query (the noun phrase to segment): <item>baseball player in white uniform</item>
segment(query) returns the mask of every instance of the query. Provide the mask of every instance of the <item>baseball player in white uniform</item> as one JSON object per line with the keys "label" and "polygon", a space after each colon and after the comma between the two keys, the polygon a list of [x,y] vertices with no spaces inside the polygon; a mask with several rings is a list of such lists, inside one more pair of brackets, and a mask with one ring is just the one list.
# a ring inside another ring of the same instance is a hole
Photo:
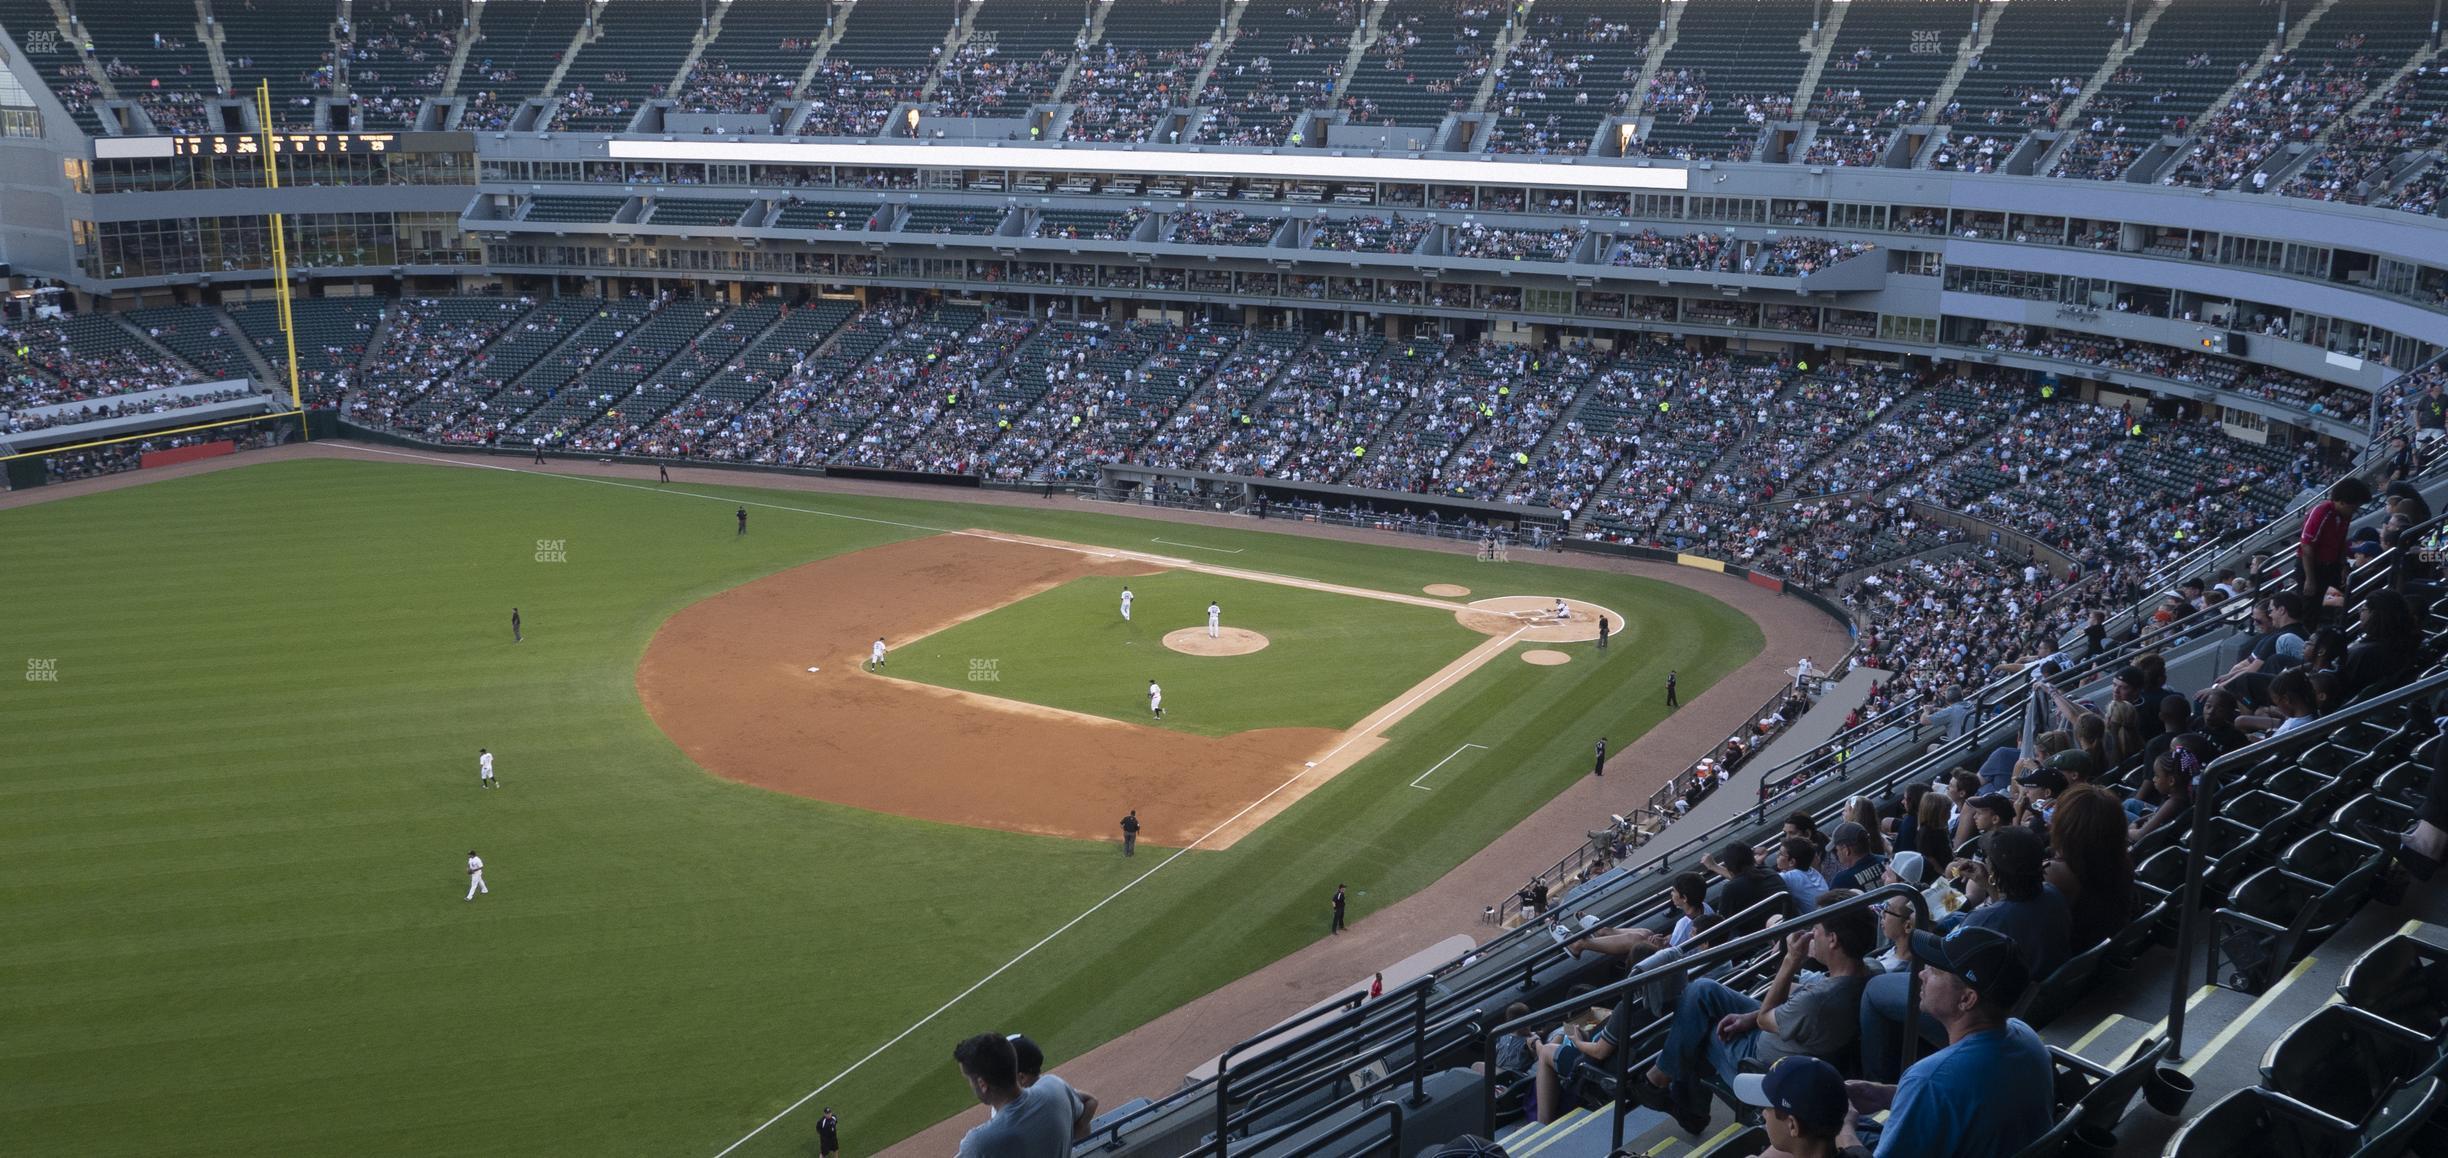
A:
{"label": "baseball player in white uniform", "polygon": [[1130,589],[1126,586],[1122,591],[1120,598],[1120,613],[1125,622],[1131,621],[1134,596]]}
{"label": "baseball player in white uniform", "polygon": [[1220,638],[1220,605],[1212,600],[1207,610],[1207,630],[1209,638]]}
{"label": "baseball player in white uniform", "polygon": [[489,889],[484,881],[483,874],[484,863],[475,851],[471,850],[468,856],[467,864],[470,884],[465,900],[471,901],[481,893],[489,893]]}
{"label": "baseball player in white uniform", "polygon": [[479,766],[480,778],[480,788],[493,788],[498,786],[495,776],[494,765],[494,758],[487,749],[480,748]]}
{"label": "baseball player in white uniform", "polygon": [[1558,621],[1565,621],[1570,619],[1570,612],[1565,600],[1559,597],[1555,602],[1553,613],[1553,618]]}
{"label": "baseball player in white uniform", "polygon": [[884,639],[880,637],[871,646],[870,658],[868,662],[870,670],[879,670],[886,664],[887,649]]}
{"label": "baseball player in white uniform", "polygon": [[1148,687],[1149,705],[1153,717],[1161,719],[1164,714],[1162,704],[1162,691],[1160,685],[1154,680],[1150,680]]}

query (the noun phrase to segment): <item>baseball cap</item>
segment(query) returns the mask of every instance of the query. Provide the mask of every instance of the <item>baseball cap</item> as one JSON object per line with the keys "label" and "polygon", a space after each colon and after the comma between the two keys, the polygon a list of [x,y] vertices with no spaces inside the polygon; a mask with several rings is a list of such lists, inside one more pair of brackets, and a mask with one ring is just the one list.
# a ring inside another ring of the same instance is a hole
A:
{"label": "baseball cap", "polygon": [[1943,938],[1916,929],[1912,936],[1912,955],[1915,962],[1957,976],[1978,993],[1984,1002],[2007,1007],[2017,1000],[2029,983],[2029,973],[2021,952],[2010,936],[1992,929],[1961,924]]}
{"label": "baseball cap", "polygon": [[1890,860],[1887,867],[1903,883],[1918,887],[1926,883],[1926,863],[1923,854],[1912,851],[1900,851]]}
{"label": "baseball cap", "polygon": [[1813,1136],[1832,1137],[1841,1130],[1850,1107],[1842,1075],[1826,1061],[1805,1055],[1790,1055],[1779,1060],[1764,1074],[1738,1074],[1732,1082],[1735,1095],[1747,1105],[1774,1108],[1795,1118],[1805,1132]]}
{"label": "baseball cap", "polygon": [[2094,776],[2097,771],[2095,763],[2089,752],[2079,748],[2073,748],[2057,753],[2047,761],[2047,769],[2069,774],[2078,774],[2088,778]]}
{"label": "baseball cap", "polygon": [[2025,773],[2017,781],[2025,786],[2061,793],[2068,787],[2068,782],[2064,774],[2053,767],[2044,767]]}
{"label": "baseball cap", "polygon": [[1866,843],[1866,831],[1859,823],[1847,821],[1838,825],[1830,832],[1829,845],[1848,845],[1858,847]]}

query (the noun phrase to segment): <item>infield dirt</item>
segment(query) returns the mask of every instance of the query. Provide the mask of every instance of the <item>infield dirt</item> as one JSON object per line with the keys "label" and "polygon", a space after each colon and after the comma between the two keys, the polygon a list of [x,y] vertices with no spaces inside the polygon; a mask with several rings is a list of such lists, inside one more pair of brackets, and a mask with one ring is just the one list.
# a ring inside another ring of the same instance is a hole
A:
{"label": "infield dirt", "polygon": [[[658,726],[702,768],[730,780],[860,808],[964,825],[1076,838],[1118,839],[1118,818],[1136,808],[1149,844],[1224,847],[1375,747],[1378,734],[1438,688],[1500,650],[1495,639],[1464,657],[1412,696],[1382,709],[1351,731],[1280,727],[1209,738],[994,697],[990,682],[973,692],[873,676],[859,667],[874,638],[897,645],[1078,578],[1143,576],[1166,568],[1160,564],[984,535],[937,535],[829,557],[742,585],[689,606],[664,623],[649,643],[635,677],[641,701]],[[1218,833],[1216,827],[1247,809],[1240,821]]]}

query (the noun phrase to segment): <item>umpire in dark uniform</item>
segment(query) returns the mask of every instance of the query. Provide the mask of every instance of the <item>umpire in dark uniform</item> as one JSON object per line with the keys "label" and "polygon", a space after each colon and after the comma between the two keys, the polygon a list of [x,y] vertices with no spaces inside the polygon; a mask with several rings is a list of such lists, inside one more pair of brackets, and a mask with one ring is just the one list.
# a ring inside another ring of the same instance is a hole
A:
{"label": "umpire in dark uniform", "polygon": [[1679,700],[1677,688],[1677,673],[1671,669],[1666,681],[1665,696],[1665,704],[1670,708],[1679,708]]}
{"label": "umpire in dark uniform", "polygon": [[1134,808],[1121,820],[1120,825],[1124,838],[1124,850],[1126,858],[1135,856],[1135,845],[1140,826]]}
{"label": "umpire in dark uniform", "polygon": [[1340,933],[1346,926],[1346,886],[1339,883],[1331,899],[1332,916],[1329,935]]}
{"label": "umpire in dark uniform", "polygon": [[737,528],[737,535],[744,536],[747,529],[748,513],[743,505],[736,510]]}
{"label": "umpire in dark uniform", "polygon": [[1595,757],[1593,769],[1593,775],[1603,777],[1603,770],[1607,755],[1608,740],[1603,736],[1596,742]]}
{"label": "umpire in dark uniform", "polygon": [[513,629],[514,643],[523,642],[522,622],[519,610],[514,606],[510,618],[510,624]]}
{"label": "umpire in dark uniform", "polygon": [[820,1138],[820,1155],[824,1158],[831,1158],[839,1153],[838,1126],[838,1119],[832,1108],[826,1107],[817,1125]]}

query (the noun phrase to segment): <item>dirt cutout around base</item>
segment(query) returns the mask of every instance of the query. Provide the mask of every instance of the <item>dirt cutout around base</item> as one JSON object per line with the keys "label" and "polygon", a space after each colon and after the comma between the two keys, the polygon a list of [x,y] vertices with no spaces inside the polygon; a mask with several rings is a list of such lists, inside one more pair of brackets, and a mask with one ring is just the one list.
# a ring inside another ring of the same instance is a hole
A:
{"label": "dirt cutout around base", "polygon": [[1547,649],[1532,649],[1522,653],[1521,658],[1530,664],[1542,666],[1555,666],[1569,663],[1572,657],[1568,653]]}
{"label": "dirt cutout around base", "polygon": [[1595,641],[1598,637],[1598,620],[1602,615],[1611,621],[1614,634],[1621,634],[1626,619],[1611,609],[1592,604],[1566,601],[1569,619],[1554,619],[1555,596],[1504,596],[1473,601],[1467,608],[1456,612],[1457,620],[1470,629],[1492,635],[1507,635],[1521,629],[1520,640],[1527,642],[1556,643]]}
{"label": "dirt cutout around base", "polygon": [[1204,627],[1181,629],[1167,633],[1162,640],[1164,646],[1173,651],[1196,656],[1232,656],[1249,654],[1265,649],[1270,641],[1262,633],[1240,628],[1219,628],[1220,636],[1211,638]]}
{"label": "dirt cutout around base", "polygon": [[1466,597],[1472,592],[1469,588],[1459,585],[1447,583],[1429,584],[1422,589],[1424,593],[1431,596],[1450,598]]}

